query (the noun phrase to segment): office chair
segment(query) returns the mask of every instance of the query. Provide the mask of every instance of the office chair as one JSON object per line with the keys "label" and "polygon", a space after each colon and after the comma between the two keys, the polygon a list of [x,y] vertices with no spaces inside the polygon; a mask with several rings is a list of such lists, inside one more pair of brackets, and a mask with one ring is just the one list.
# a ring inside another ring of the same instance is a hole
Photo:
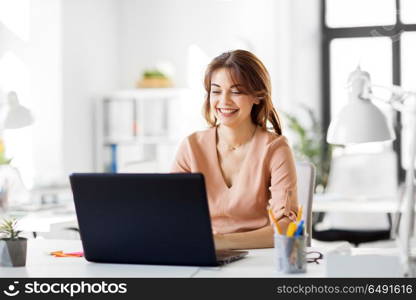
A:
{"label": "office chair", "polygon": [[[369,198],[376,202],[378,198],[397,196],[397,156],[395,152],[390,150],[379,153],[370,153],[346,154],[333,158],[331,164],[331,170],[326,191],[326,193],[334,195],[340,195],[347,198],[356,199],[350,203],[354,206],[354,201]],[[389,215],[381,213],[362,213],[330,212],[325,214],[323,221],[319,224],[315,224],[313,229],[314,238],[321,241],[338,241],[342,240],[347,241],[357,246],[362,243],[390,239],[391,219]]]}
{"label": "office chair", "polygon": [[303,205],[303,214],[302,218],[305,222],[305,228],[308,235],[307,242],[307,246],[311,246],[312,232],[312,206],[313,198],[315,183],[316,171],[314,166],[312,163],[305,161],[296,161],[297,184],[298,198],[299,205]]}

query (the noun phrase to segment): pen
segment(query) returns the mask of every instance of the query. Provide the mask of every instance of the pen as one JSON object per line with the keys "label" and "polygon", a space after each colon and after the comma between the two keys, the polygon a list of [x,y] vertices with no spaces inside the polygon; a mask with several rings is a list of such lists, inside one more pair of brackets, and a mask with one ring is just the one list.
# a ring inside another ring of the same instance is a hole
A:
{"label": "pen", "polygon": [[295,237],[298,237],[302,235],[303,231],[304,224],[304,220],[301,220],[298,225],[295,233]]}
{"label": "pen", "polygon": [[301,205],[298,210],[298,212],[296,222],[299,223],[301,221],[302,217],[303,209],[303,205]]}
{"label": "pen", "polygon": [[271,208],[268,208],[269,215],[272,221],[275,225],[276,229],[278,233],[278,234],[282,234],[282,231],[278,222],[275,218],[273,212]]}

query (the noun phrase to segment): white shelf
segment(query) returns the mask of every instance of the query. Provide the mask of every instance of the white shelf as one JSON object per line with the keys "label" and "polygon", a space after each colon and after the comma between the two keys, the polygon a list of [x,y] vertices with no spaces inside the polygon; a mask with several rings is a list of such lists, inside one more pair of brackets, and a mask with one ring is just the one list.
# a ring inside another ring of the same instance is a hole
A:
{"label": "white shelf", "polygon": [[163,88],[157,89],[152,88],[148,89],[135,89],[114,91],[100,96],[96,101],[95,118],[96,125],[95,136],[95,170],[99,172],[111,171],[122,172],[126,170],[133,172],[157,172],[161,170],[166,170],[173,160],[177,146],[184,135],[183,133],[186,122],[184,118],[184,105],[189,103],[191,93],[189,89],[175,88]]}
{"label": "white shelf", "polygon": [[158,137],[153,137],[147,136],[139,137],[141,136],[134,138],[108,138],[104,139],[104,145],[109,146],[112,144],[127,144],[131,145],[150,144],[175,144],[179,141],[178,140],[167,137],[162,137],[164,136]]}
{"label": "white shelf", "polygon": [[115,91],[103,96],[103,98],[120,99],[139,98],[145,100],[149,100],[155,97],[168,100],[172,98],[172,97],[181,96],[190,92],[188,89],[180,88],[143,88],[141,89],[132,89]]}

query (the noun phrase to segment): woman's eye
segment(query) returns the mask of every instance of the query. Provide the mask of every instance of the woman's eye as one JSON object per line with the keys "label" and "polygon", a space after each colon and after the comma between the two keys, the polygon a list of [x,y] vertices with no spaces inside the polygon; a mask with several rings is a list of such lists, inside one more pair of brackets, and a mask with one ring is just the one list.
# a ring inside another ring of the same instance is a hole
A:
{"label": "woman's eye", "polygon": [[216,94],[220,94],[220,91],[211,91],[211,93]]}
{"label": "woman's eye", "polygon": [[232,91],[233,94],[241,94],[241,92],[237,91]]}

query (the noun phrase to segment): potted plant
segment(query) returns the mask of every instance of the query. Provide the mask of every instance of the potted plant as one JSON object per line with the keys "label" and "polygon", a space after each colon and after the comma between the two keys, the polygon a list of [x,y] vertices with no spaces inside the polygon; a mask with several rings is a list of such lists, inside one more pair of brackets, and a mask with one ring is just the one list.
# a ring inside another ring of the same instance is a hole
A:
{"label": "potted plant", "polygon": [[[307,118],[303,118],[303,123],[297,116],[283,112],[283,115],[287,122],[290,129],[295,137],[295,141],[293,147],[296,158],[302,160],[304,159],[309,161],[314,164],[317,170],[315,192],[324,192],[326,188],[330,170],[330,164],[334,145],[328,145],[324,139],[324,135],[321,124],[317,119],[312,109],[303,105],[300,107],[306,112]],[[309,126],[305,124],[309,122]]]}
{"label": "potted plant", "polygon": [[[7,195],[8,197],[7,183],[4,178],[6,177],[4,176],[0,176],[1,177],[0,182],[0,211],[6,209],[7,205]],[[7,167],[9,167],[9,163],[11,162],[11,159],[6,158],[5,151],[4,143],[2,138],[0,136],[0,175],[4,172]]]}
{"label": "potted plant", "polygon": [[10,164],[11,160],[11,159],[6,157],[5,150],[4,142],[2,138],[0,138],[0,165],[6,165]]}
{"label": "potted plant", "polygon": [[137,87],[142,88],[168,88],[173,86],[173,84],[171,80],[166,74],[161,71],[157,69],[148,69],[143,72],[141,80],[137,83]]}
{"label": "potted plant", "polygon": [[17,220],[13,218],[9,219],[4,219],[2,224],[0,224],[0,234],[4,235],[0,239],[0,266],[16,267],[25,266],[26,262],[27,244],[27,239],[19,236],[21,232],[16,229]]}

